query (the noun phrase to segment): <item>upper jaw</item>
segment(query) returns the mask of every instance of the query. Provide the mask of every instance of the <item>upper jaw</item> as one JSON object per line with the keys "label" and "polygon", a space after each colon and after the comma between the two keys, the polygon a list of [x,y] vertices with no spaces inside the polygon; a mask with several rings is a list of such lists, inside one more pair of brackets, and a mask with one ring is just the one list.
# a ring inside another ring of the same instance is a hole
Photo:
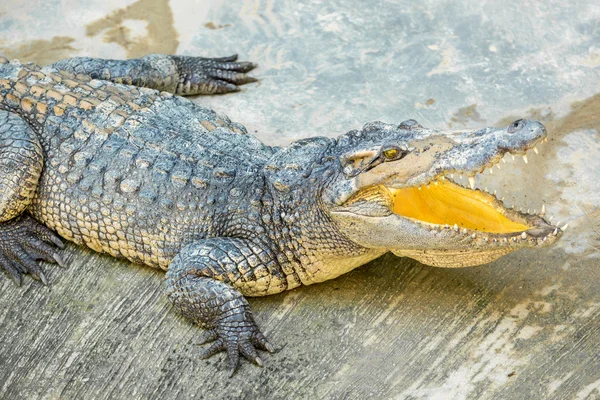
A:
{"label": "upper jaw", "polygon": [[[468,177],[470,188],[474,189],[477,173],[481,173],[499,163],[506,154],[519,155],[528,163],[527,152],[532,151],[538,153],[537,144],[547,141],[547,132],[543,124],[536,121],[520,120],[505,128],[486,128],[475,131],[466,131],[450,133],[443,135],[433,135],[426,138],[426,142],[430,141],[434,144],[435,140],[446,141],[450,140],[451,145],[449,150],[432,152],[422,151],[420,156],[432,158],[428,168],[424,169],[421,173],[408,177],[394,176],[389,177],[384,184],[389,187],[396,188],[425,185],[448,176],[456,175]],[[511,128],[516,123],[520,124],[518,130],[512,132]],[[438,148],[443,148],[445,144],[440,144]]]}

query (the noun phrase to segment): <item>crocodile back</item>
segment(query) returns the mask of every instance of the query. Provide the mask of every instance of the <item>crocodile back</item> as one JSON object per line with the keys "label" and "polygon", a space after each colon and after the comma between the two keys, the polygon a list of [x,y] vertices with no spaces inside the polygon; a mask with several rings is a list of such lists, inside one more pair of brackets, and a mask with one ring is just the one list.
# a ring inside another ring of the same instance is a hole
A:
{"label": "crocodile back", "polygon": [[232,234],[231,229],[239,229],[240,224],[231,219],[252,201],[239,196],[261,196],[263,166],[274,151],[247,133],[245,128],[208,108],[200,106],[186,99],[163,92],[77,76],[48,68],[39,69],[34,66],[23,66],[7,78],[0,77],[3,89],[2,107],[23,116],[39,136],[45,155],[44,169],[30,211],[35,217],[67,239],[111,255],[154,266],[165,268],[181,247],[190,242],[201,238]]}

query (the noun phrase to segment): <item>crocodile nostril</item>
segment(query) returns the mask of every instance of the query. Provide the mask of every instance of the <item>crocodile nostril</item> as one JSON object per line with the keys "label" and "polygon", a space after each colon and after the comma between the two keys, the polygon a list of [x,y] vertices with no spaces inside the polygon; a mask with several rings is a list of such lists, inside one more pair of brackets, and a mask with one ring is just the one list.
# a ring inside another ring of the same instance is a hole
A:
{"label": "crocodile nostril", "polygon": [[523,119],[520,119],[515,121],[510,125],[508,126],[507,131],[509,133],[514,133],[518,130],[523,126]]}

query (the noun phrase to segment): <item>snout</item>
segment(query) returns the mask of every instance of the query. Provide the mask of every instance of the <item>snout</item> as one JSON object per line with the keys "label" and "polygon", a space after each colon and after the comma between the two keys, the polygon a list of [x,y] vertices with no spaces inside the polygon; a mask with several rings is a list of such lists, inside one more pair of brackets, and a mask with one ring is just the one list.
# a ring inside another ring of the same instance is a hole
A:
{"label": "snout", "polygon": [[510,124],[506,129],[507,134],[516,135],[527,137],[533,139],[541,137],[545,137],[547,133],[545,126],[541,123],[537,121],[524,119],[519,119]]}

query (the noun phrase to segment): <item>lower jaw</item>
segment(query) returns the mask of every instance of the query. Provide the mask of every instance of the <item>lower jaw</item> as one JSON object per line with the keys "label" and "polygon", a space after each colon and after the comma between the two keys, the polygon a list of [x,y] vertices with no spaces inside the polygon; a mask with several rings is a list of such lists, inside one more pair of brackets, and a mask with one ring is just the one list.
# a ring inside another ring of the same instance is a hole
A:
{"label": "lower jaw", "polygon": [[477,266],[489,263],[499,258],[516,250],[513,248],[496,248],[494,249],[481,250],[467,249],[458,251],[456,250],[410,250],[394,251],[394,254],[401,257],[408,257],[416,260],[426,265],[445,268],[460,268]]}

